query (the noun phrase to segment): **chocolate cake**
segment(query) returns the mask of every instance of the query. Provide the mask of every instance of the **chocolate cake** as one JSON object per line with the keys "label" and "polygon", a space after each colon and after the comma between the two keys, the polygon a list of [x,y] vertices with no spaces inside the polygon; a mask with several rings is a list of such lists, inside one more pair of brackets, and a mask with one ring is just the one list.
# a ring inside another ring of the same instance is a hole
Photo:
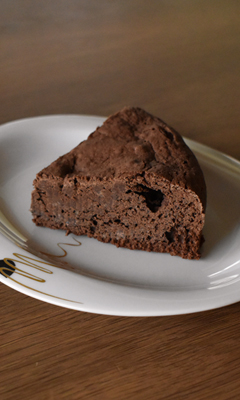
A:
{"label": "chocolate cake", "polygon": [[126,248],[168,253],[190,259],[198,259],[200,255],[200,247],[203,241],[202,232],[205,217],[206,189],[203,174],[194,155],[177,132],[168,126],[161,120],[138,108],[126,108],[111,116],[84,141],[37,174],[32,195],[31,211],[36,225],[65,230],[76,235],[86,235],[107,243]]}

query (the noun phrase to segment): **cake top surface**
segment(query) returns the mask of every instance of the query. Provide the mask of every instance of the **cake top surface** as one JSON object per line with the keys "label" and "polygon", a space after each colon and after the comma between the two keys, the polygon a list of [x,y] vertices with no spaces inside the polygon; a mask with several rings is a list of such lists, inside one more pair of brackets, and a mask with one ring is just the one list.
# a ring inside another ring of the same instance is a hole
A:
{"label": "cake top surface", "polygon": [[126,107],[112,115],[85,140],[72,150],[52,163],[49,167],[45,168],[40,174],[44,174],[62,177],[76,176],[83,179],[108,179],[125,177],[130,178],[139,175],[156,182],[160,178],[167,180],[174,184],[193,191],[199,196],[204,205],[205,184],[202,172],[194,155],[177,132],[166,124],[160,119],[137,107]]}

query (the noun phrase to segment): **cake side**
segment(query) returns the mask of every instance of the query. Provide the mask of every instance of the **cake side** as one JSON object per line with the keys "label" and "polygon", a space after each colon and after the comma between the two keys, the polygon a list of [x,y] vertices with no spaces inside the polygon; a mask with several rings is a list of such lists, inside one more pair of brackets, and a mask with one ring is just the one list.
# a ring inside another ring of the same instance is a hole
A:
{"label": "cake side", "polygon": [[202,240],[202,230],[204,223],[204,217],[202,205],[197,195],[190,191],[163,180],[159,184],[157,191],[146,186],[143,176],[138,176],[135,181],[124,179],[114,179],[102,180],[92,179],[88,180],[71,177],[66,178],[52,177],[42,175],[36,179],[32,200],[32,211],[34,218],[34,222],[38,225],[56,229],[62,229],[77,235],[85,235],[96,238],[101,241],[132,249],[137,249],[160,252],[167,252],[173,255],[179,255],[184,258],[196,259],[200,257],[200,248]]}

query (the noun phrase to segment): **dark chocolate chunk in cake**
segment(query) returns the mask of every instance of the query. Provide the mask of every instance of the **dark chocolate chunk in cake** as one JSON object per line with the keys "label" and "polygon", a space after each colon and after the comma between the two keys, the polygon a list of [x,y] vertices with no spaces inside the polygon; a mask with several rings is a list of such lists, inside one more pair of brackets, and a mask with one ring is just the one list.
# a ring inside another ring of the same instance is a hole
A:
{"label": "dark chocolate chunk in cake", "polygon": [[126,108],[111,116],[84,141],[37,174],[32,195],[31,211],[36,225],[57,229],[62,229],[77,235],[84,235],[125,248],[168,253],[190,259],[199,259],[202,240],[202,230],[205,218],[206,190],[203,174],[194,155],[177,132],[168,126],[163,121],[139,108]]}

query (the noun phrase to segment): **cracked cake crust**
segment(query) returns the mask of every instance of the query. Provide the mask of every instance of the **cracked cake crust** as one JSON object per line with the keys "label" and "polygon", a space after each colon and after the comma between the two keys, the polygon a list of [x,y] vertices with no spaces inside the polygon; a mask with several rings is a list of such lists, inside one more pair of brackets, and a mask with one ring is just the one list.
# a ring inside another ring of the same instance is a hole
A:
{"label": "cracked cake crust", "polygon": [[109,242],[122,247],[152,251],[165,252],[185,258],[196,259],[200,258],[200,247],[203,240],[202,233],[205,218],[206,196],[206,189],[203,174],[195,157],[178,133],[156,117],[139,108],[127,107],[108,118],[102,126],[97,128],[86,140],[37,174],[34,184],[31,207],[34,222],[38,225],[58,229],[63,229],[78,235],[88,235],[104,242]]}

